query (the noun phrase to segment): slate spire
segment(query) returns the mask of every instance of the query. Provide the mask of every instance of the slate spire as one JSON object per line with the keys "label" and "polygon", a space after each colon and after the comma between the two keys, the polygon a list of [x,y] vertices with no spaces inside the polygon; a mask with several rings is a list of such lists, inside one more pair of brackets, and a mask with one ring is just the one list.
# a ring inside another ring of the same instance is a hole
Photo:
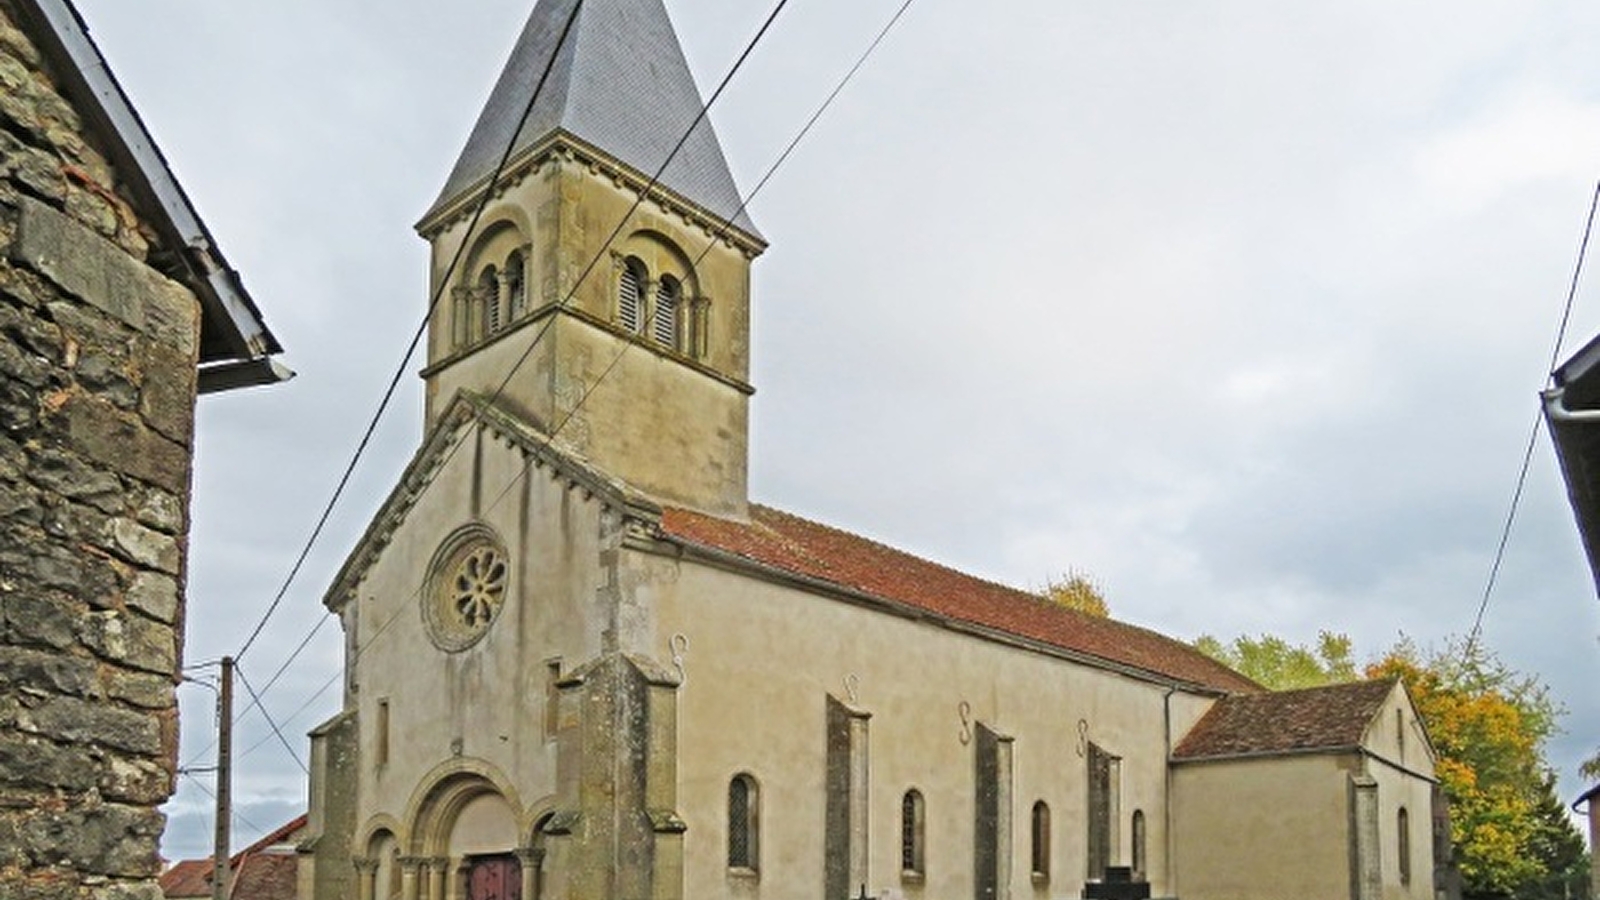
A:
{"label": "slate spire", "polygon": [[[518,139],[513,159],[560,131],[581,140],[648,178],[654,175],[701,111],[703,103],[662,0],[585,0],[565,44],[557,45],[577,0],[539,0],[459,159],[424,222],[463,195],[481,186],[497,164],[553,53],[560,53]],[[662,185],[760,241],[761,235],[741,208],[742,200],[709,119],[703,119],[661,177]]]}

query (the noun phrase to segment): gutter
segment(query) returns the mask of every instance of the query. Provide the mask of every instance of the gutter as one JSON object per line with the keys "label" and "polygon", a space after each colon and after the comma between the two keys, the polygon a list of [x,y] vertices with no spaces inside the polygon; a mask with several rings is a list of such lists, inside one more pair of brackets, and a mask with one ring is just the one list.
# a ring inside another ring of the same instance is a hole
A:
{"label": "gutter", "polygon": [[[214,324],[228,355],[202,359],[203,364],[256,365],[242,386],[281,382],[293,374],[283,366],[261,365],[267,356],[283,352],[235,270],[229,265],[90,36],[86,25],[69,0],[25,0],[18,4],[41,47],[53,60],[68,92],[73,95],[92,126],[109,133],[112,160],[122,178],[139,201],[153,210],[152,222],[181,264],[180,278],[198,297],[206,319]],[[202,370],[207,392],[228,389],[231,383],[228,377],[210,378]]]}
{"label": "gutter", "polygon": [[1566,407],[1564,400],[1565,387],[1555,387],[1542,391],[1540,395],[1546,416],[1554,423],[1567,424],[1576,424],[1589,423],[1600,424],[1600,410],[1572,410]]}

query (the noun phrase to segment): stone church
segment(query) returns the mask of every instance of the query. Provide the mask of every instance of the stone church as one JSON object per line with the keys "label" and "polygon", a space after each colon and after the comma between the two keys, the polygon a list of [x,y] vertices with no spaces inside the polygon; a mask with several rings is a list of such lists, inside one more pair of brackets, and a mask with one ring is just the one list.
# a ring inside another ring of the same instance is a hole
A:
{"label": "stone church", "polygon": [[1403,687],[1390,682],[1275,695],[1179,642],[1141,628],[1079,614],[829,526],[751,502],[746,491],[750,385],[750,267],[767,243],[746,212],[661,0],[540,0],[440,196],[417,227],[432,248],[424,439],[410,465],[325,595],[347,639],[343,711],[312,734],[313,777],[300,896],[360,900],[588,900],[1130,897],[1431,899],[1436,848],[1431,750]]}

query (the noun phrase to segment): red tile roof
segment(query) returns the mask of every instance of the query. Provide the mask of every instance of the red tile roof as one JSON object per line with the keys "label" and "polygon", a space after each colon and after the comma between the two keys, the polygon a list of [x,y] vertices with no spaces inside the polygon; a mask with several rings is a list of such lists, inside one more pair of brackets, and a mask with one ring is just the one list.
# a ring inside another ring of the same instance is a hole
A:
{"label": "red tile roof", "polygon": [[846,590],[1044,644],[1163,678],[1229,692],[1261,690],[1255,683],[1183,643],[1142,628],[1065,609],[1028,592],[984,580],[849,533],[770,508],[752,504],[748,523],[676,508],[664,509],[661,526],[664,537],[722,552],[794,575],[815,579]]}
{"label": "red tile roof", "polygon": [[[290,842],[307,825],[308,817],[302,814],[229,858],[233,881],[229,897],[233,900],[295,900],[297,885],[297,857],[294,851],[279,846]],[[186,860],[175,863],[159,876],[159,885],[168,900],[180,898],[210,898],[212,893],[213,858],[202,859]]]}
{"label": "red tile roof", "polygon": [[1369,725],[1396,685],[1394,678],[1299,690],[1231,696],[1218,701],[1182,740],[1173,755],[1174,759],[1201,759],[1345,749],[1359,746]]}
{"label": "red tile roof", "polygon": [[229,900],[296,900],[298,873],[298,856],[292,851],[277,850],[247,855],[235,875]]}
{"label": "red tile roof", "polygon": [[159,876],[159,885],[165,896],[171,900],[181,898],[209,898],[212,894],[211,886],[213,869],[211,858],[178,861]]}

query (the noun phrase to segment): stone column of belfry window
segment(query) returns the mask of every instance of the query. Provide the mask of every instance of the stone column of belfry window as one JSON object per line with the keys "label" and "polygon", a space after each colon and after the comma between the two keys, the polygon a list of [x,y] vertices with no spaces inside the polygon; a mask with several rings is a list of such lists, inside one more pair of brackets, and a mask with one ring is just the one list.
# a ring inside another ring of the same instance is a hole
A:
{"label": "stone column of belfry window", "polygon": [[450,870],[450,859],[442,856],[429,860],[429,873],[428,900],[447,900],[446,893],[448,875]]}
{"label": "stone column of belfry window", "polygon": [[357,873],[357,900],[375,900],[375,884],[378,868],[378,864],[376,860],[368,858],[355,858],[353,862]]}
{"label": "stone column of belfry window", "polygon": [[518,319],[527,314],[531,307],[532,289],[530,278],[532,267],[532,260],[533,246],[531,242],[520,246],[520,266],[521,270],[518,274],[517,282],[521,286],[520,297],[513,297],[515,302],[511,314],[514,319]]}
{"label": "stone column of belfry window", "polygon": [[711,304],[709,298],[697,296],[690,303],[685,344],[686,353],[696,360],[703,360],[709,355],[709,311]]}
{"label": "stone column of belfry window", "polygon": [[419,875],[425,860],[418,857],[405,856],[398,859],[401,870],[401,900],[421,900],[419,893]]}
{"label": "stone column of belfry window", "polygon": [[639,306],[639,333],[653,338],[656,308],[658,299],[657,292],[661,282],[659,278],[648,277],[641,282]]}
{"label": "stone column of belfry window", "polygon": [[452,289],[451,329],[452,348],[464,347],[471,339],[471,324],[473,300],[473,289],[466,285],[458,285]]}
{"label": "stone column of belfry window", "polygon": [[540,882],[541,875],[540,871],[545,853],[541,848],[520,848],[515,852],[520,864],[522,900],[540,900],[541,887]]}

